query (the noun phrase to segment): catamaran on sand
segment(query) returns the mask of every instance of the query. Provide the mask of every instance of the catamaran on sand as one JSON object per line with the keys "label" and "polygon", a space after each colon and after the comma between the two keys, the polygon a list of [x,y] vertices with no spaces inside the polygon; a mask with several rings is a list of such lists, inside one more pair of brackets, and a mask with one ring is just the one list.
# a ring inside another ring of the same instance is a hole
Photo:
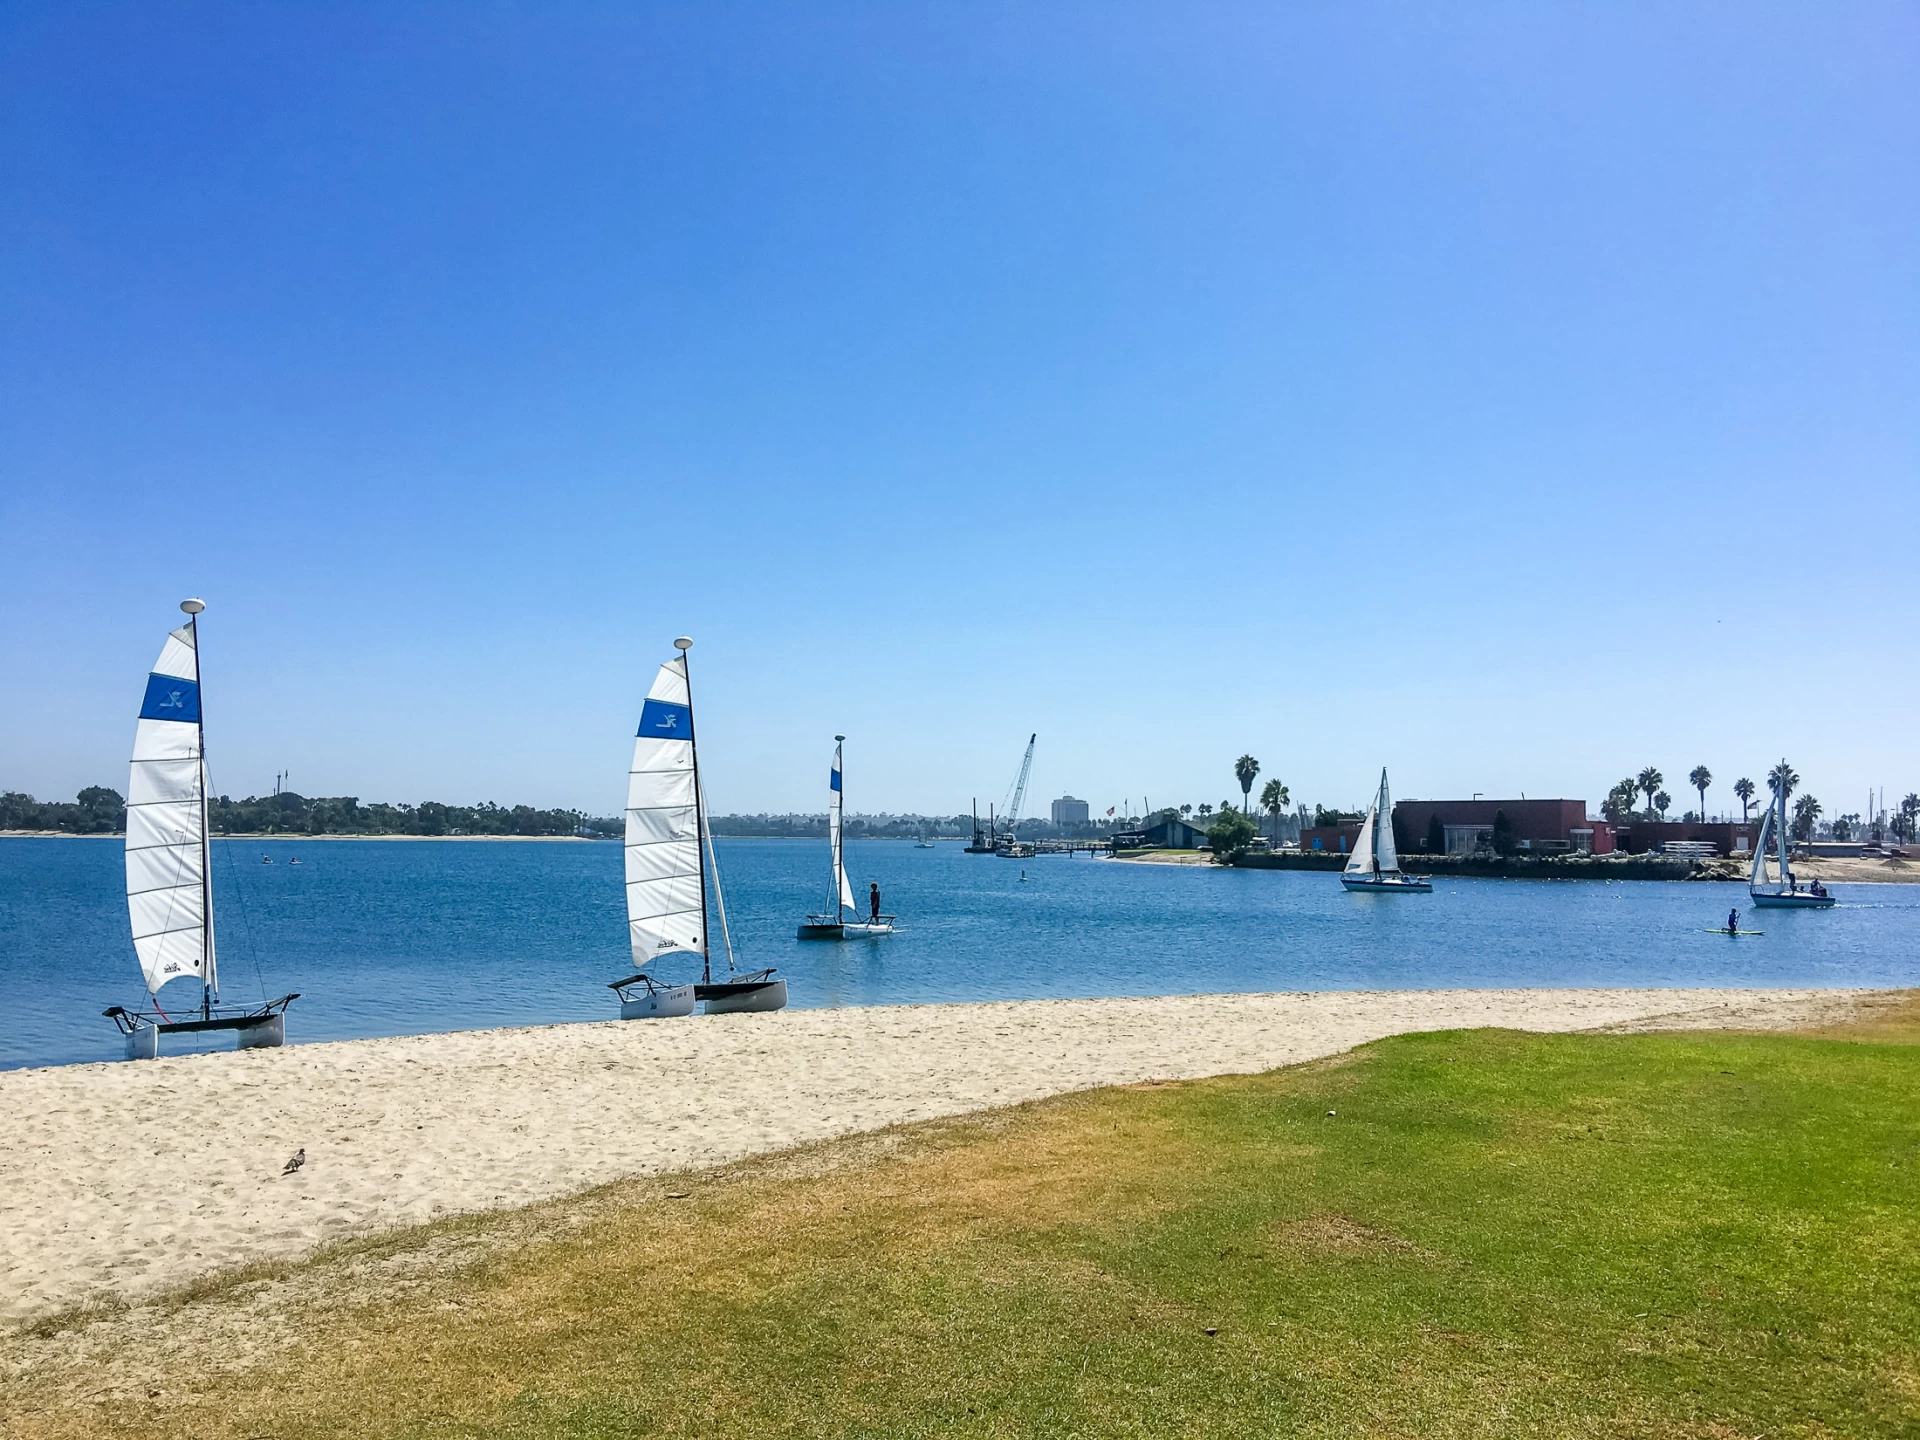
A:
{"label": "catamaran on sand", "polygon": [[[620,996],[622,1019],[678,1017],[691,1014],[696,1001],[705,1002],[707,1014],[778,1010],[788,1002],[787,984],[770,969],[741,974],[735,967],[699,777],[687,654],[693,642],[683,636],[674,642],[678,655],[662,665],[643,706],[630,769],[624,852],[630,938],[636,973],[608,985]],[[726,950],[727,973],[716,981],[711,963],[707,918],[709,878]],[[677,954],[699,957],[701,980],[683,984],[661,977],[658,969]]]}
{"label": "catamaran on sand", "polygon": [[798,928],[798,938],[804,940],[834,940],[891,935],[896,915],[876,915],[862,921],[845,868],[843,812],[844,792],[843,750],[845,735],[837,735],[835,755],[830,773],[829,830],[831,873],[827,912],[807,915]]}
{"label": "catamaran on sand", "polygon": [[[164,1036],[232,1030],[238,1049],[284,1045],[286,1008],[299,995],[289,994],[256,1006],[222,1006],[219,1001],[207,810],[208,791],[197,628],[204,602],[191,598],[180,602],[188,623],[171,632],[149,678],[138,719],[128,792],[125,852],[126,885],[132,935],[149,995],[150,1010],[111,1007],[103,1013],[125,1034],[127,1059],[159,1057]],[[167,983],[187,977],[202,982],[198,1014],[184,1008],[177,1019],[162,1007],[158,996]]]}
{"label": "catamaran on sand", "polygon": [[[1762,908],[1831,908],[1837,901],[1817,880],[1808,889],[1801,889],[1792,874],[1790,862],[1785,786],[1775,786],[1774,801],[1764,814],[1761,830],[1755,844],[1750,873],[1750,898],[1753,905]],[[1777,846],[1778,881],[1768,877],[1768,843],[1770,836]]]}
{"label": "catamaran on sand", "polygon": [[1432,890],[1430,878],[1401,873],[1392,828],[1392,809],[1386,772],[1383,768],[1378,791],[1341,878],[1343,886],[1350,891],[1382,893],[1426,893]]}

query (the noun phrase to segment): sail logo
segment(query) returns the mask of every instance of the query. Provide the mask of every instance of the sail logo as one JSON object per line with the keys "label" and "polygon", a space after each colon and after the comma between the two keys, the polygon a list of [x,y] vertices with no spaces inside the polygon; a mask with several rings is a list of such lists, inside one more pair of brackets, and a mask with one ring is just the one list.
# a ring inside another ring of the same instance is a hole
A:
{"label": "sail logo", "polygon": [[691,712],[688,706],[650,698],[645,701],[637,733],[640,738],[687,741],[693,738]]}
{"label": "sail logo", "polygon": [[151,673],[149,679],[139,718],[195,723],[200,720],[200,707],[197,682],[182,677]]}

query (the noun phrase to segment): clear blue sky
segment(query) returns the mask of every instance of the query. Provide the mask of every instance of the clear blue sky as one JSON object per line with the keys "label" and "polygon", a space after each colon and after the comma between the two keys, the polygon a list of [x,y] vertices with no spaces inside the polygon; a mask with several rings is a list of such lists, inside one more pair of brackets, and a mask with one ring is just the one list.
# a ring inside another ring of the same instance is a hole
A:
{"label": "clear blue sky", "polygon": [[618,807],[638,701],[675,633],[691,633],[710,797],[719,810],[821,808],[832,733],[847,732],[853,806],[951,812],[1005,793],[1029,731],[1040,731],[1036,794],[1218,803],[1245,749],[1307,801],[1357,802],[1385,763],[1400,794],[1602,795],[1614,778],[1652,762],[1681,803],[1696,762],[1728,783],[1786,753],[1832,813],[1920,786],[1914,624],[1920,577],[1920,8],[1913,4],[1377,5],[71,5],[0,7],[0,530],[11,685],[0,715],[0,785],[58,797],[95,781],[121,786],[144,675],[184,593],[204,595],[212,758],[221,790],[258,793],[285,767],[302,792]]}

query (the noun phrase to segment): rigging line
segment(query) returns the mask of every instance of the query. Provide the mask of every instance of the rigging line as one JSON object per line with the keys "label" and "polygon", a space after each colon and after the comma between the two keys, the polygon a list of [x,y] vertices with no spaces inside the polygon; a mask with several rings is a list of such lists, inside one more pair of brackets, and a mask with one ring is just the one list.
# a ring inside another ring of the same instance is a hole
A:
{"label": "rigging line", "polygon": [[[254,969],[263,1005],[268,998],[259,956],[259,948],[252,928],[243,885],[239,878],[239,871],[233,860],[230,838],[223,837],[222,850],[230,875],[230,882],[240,909],[243,931],[248,942],[249,955]],[[209,835],[209,850],[213,838]]]}
{"label": "rigging line", "polygon": [[[703,819],[702,824],[709,864],[714,880],[714,895],[721,923],[724,944],[726,949],[729,972],[736,970],[724,905],[724,900],[710,828],[704,822],[705,808],[703,787],[699,788],[700,809]],[[704,927],[705,916],[701,919]]]}

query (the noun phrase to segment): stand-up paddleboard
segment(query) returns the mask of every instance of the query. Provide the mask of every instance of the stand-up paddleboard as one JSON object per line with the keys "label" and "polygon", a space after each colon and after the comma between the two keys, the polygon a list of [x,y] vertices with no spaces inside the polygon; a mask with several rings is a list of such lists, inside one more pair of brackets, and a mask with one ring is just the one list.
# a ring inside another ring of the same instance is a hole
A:
{"label": "stand-up paddleboard", "polygon": [[1725,927],[1704,929],[1701,933],[1729,936],[1763,936],[1765,932],[1750,930],[1730,930]]}

